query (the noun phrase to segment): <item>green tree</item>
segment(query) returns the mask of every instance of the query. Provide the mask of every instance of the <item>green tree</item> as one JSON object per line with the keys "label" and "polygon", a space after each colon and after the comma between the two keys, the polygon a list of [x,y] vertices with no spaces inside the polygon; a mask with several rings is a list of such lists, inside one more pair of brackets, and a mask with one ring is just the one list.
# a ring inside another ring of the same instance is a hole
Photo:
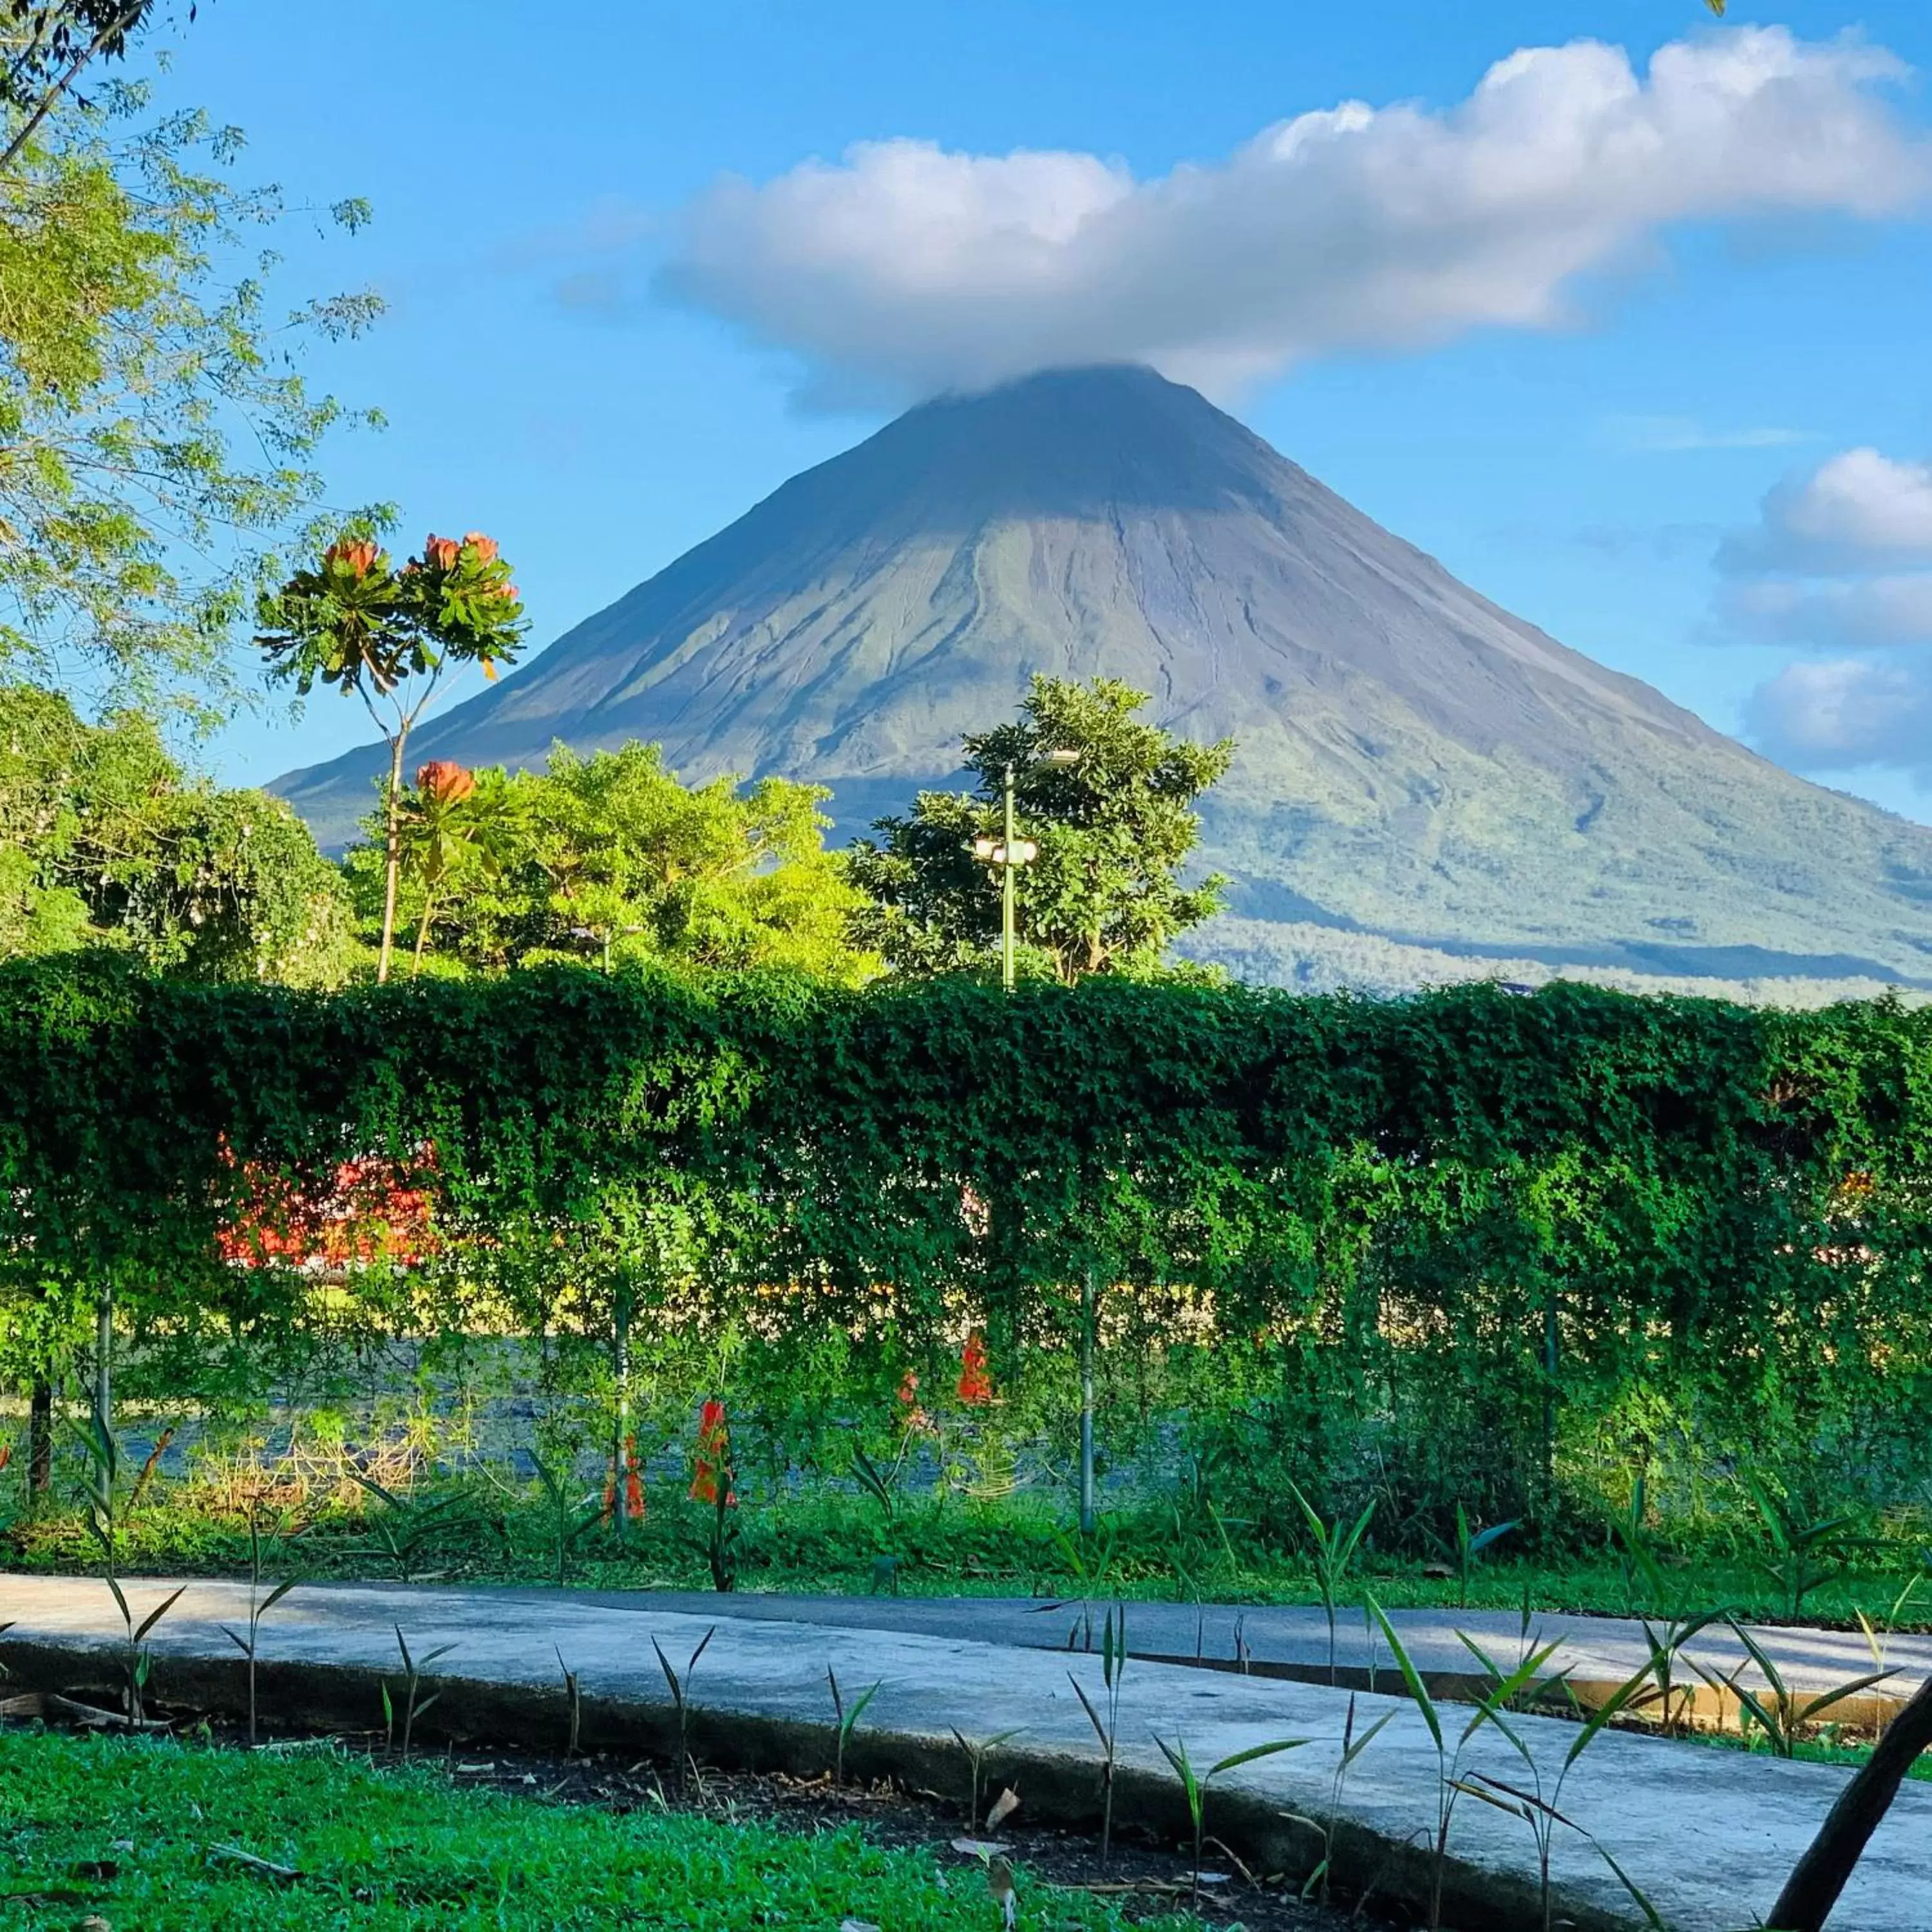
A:
{"label": "green tree", "polygon": [[391,968],[401,861],[404,760],[409,736],[434,696],[447,670],[476,664],[490,678],[514,658],[527,629],[518,592],[494,540],[474,531],[460,540],[429,536],[421,553],[398,570],[365,527],[345,531],[313,565],[298,571],[280,590],[260,598],[257,643],[268,656],[271,675],[292,682],[304,698],[318,680],[360,699],[391,749],[383,797],[384,890],[377,978],[386,981]]}
{"label": "green tree", "polygon": [[256,790],[225,790],[185,779],[149,718],[130,712],[91,727],[56,693],[18,685],[0,687],[0,957],[16,957],[100,944],[136,950],[160,970],[206,980],[267,979],[304,985],[339,985],[357,958],[342,880],[287,805]]}
{"label": "green tree", "polygon": [[[824,849],[823,789],[771,778],[746,788],[729,777],[688,788],[665,767],[658,747],[634,743],[584,758],[557,745],[544,773],[477,772],[472,790],[447,806],[422,795],[437,768],[426,766],[403,805],[404,827],[421,827],[419,851],[402,869],[403,911],[428,934],[430,949],[472,968],[488,970],[556,959],[647,959],[722,970],[784,966],[851,982],[876,970],[877,962],[852,942],[850,924],[864,903],[846,878],[844,859]],[[365,917],[376,918],[382,884],[380,820],[372,819],[345,862]]]}
{"label": "green tree", "polygon": [[[312,302],[278,314],[270,304],[274,257],[260,253],[250,236],[286,212],[276,191],[243,188],[233,178],[241,136],[196,112],[150,118],[141,88],[116,81],[92,104],[62,98],[29,136],[20,107],[0,88],[0,137],[16,149],[0,167],[0,658],[8,673],[116,701],[229,689],[224,648],[264,578],[280,574],[264,554],[302,525],[321,495],[310,459],[342,408],[306,387],[294,359],[304,338],[356,334],[380,308],[367,295]],[[81,32],[94,10],[73,7],[14,8],[10,22],[58,65],[61,21]],[[15,90],[30,86],[33,57],[18,52],[8,70]],[[334,216],[353,227],[367,210],[345,202]]]}
{"label": "green tree", "polygon": [[[995,956],[1000,932],[1000,873],[974,852],[975,842],[1001,837],[1005,771],[1014,770],[1018,831],[1039,848],[1022,874],[1017,921],[1020,942],[1068,985],[1090,973],[1142,971],[1157,964],[1172,938],[1214,912],[1225,880],[1216,874],[1186,886],[1179,876],[1200,835],[1194,802],[1225,773],[1234,753],[1232,740],[1196,746],[1136,718],[1148,698],[1120,682],[1101,677],[1087,685],[1036,676],[1020,720],[965,739],[964,764],[980,781],[973,794],[920,793],[910,813],[876,821],[880,838],[854,847],[851,878],[872,902],[860,929],[898,971],[926,973],[984,966]],[[1070,764],[1043,765],[1048,752],[1077,753]]]}
{"label": "green tree", "polygon": [[152,0],[0,0],[0,106],[11,111],[4,148],[0,148],[0,170],[7,167],[92,63],[125,56],[129,38],[147,22],[154,10]]}

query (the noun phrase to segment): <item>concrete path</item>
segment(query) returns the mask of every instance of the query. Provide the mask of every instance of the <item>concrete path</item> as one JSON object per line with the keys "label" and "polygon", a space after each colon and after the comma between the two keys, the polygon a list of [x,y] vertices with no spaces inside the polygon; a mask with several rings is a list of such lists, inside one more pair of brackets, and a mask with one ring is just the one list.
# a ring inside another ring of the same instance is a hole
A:
{"label": "concrete path", "polygon": [[[1032,1649],[1100,1648],[1108,1603],[1004,1598],[833,1598],[749,1594],[577,1592],[578,1599],[610,1606],[958,1638]],[[1130,1653],[1138,1658],[1250,1668],[1326,1684],[1330,1658],[1328,1625],[1320,1607],[1130,1603],[1125,1607]],[[1862,1632],[1748,1625],[1790,1687],[1813,1695],[1886,1667],[1895,1673],[1878,1691],[1886,1703],[1903,1702],[1932,1671],[1932,1634],[1880,1636],[1882,1666]],[[1453,1696],[1456,1678],[1473,1682],[1483,1668],[1457,1633],[1512,1665],[1518,1655],[1522,1622],[1519,1612],[1446,1609],[1394,1610],[1390,1619],[1418,1670]],[[1559,1644],[1549,1670],[1567,1670],[1576,1686],[1614,1688],[1642,1667],[1649,1653],[1638,1620],[1538,1612],[1530,1625],[1540,1641]],[[1390,1650],[1358,1607],[1340,1611],[1335,1636],[1337,1680],[1344,1688],[1366,1688],[1372,1672],[1382,1688],[1395,1682]],[[1722,1624],[1707,1628],[1684,1647],[1683,1655],[1723,1676],[1742,1666],[1747,1684],[1762,1681],[1736,1636]]]}
{"label": "concrete path", "polygon": [[[710,1628],[717,1628],[690,1688],[700,1716],[694,1742],[706,1755],[828,1756],[828,1666],[849,1689],[883,1680],[854,1747],[862,1772],[894,1768],[920,1784],[951,1791],[964,1780],[952,1726],[973,1738],[1020,1729],[1001,1761],[1034,1817],[1067,1816],[1094,1801],[1096,1745],[1068,1674],[1102,1700],[1100,1660],[964,1634],[880,1628],[886,1607],[844,1604],[840,1620],[804,1621],[773,1600],[698,1599],[703,1613],[565,1594],[341,1586],[298,1589],[262,1625],[265,1688],[306,1683],[284,1706],[314,1716],[329,1705],[314,1683],[326,1678],[338,1723],[378,1724],[374,1672],[397,1680],[396,1624],[417,1652],[452,1645],[436,1670],[444,1699],[434,1717],[484,1736],[517,1713],[560,1744],[565,1722],[556,1652],[579,1674],[598,1738],[664,1736],[667,1698],[652,1637],[680,1666]],[[1562,1790],[1562,1810],[1595,1834],[1680,1932],[1734,1932],[1758,1921],[1845,1780],[1840,1770],[1609,1732],[1579,1762]],[[1123,1810],[1174,1824],[1174,1783],[1153,1738],[1184,1738],[1197,1766],[1268,1740],[1303,1738],[1305,1747],[1240,1766],[1215,1782],[1208,1826],[1269,1870],[1305,1870],[1318,1850],[1299,1816],[1329,1815],[1347,1694],[1278,1679],[1141,1662],[1128,1670],[1120,1730]],[[1435,1827],[1439,1784],[1436,1750],[1420,1715],[1396,1697],[1360,1696],[1358,1730],[1388,1713],[1390,1721],[1355,1765],[1336,1809],[1338,1868],[1390,1897],[1416,1897],[1427,1875],[1420,1846]],[[119,1619],[104,1588],[88,1580],[0,1576],[0,1655],[22,1682],[108,1682]],[[1507,1932],[1538,1923],[1532,1840],[1524,1824],[1465,1796],[1454,1811],[1448,1920],[1471,1932]],[[1831,1922],[1833,1932],[1921,1932],[1932,1922],[1932,1786],[1908,1784]],[[233,1702],[237,1659],[220,1627],[246,1618],[244,1585],[194,1582],[155,1632],[153,1697]],[[1558,1914],[1586,1931],[1642,1923],[1592,1846],[1564,1832],[1554,1845]],[[1548,1791],[1577,1732],[1558,1720],[1522,1718],[1516,1725]],[[1492,1727],[1466,1748],[1462,1767],[1522,1784],[1531,1774]],[[1027,1610],[971,1605],[982,1634],[997,1635]],[[144,1579],[128,1587],[137,1618],[173,1586]],[[1444,1714],[1452,1747],[1470,1714]]]}

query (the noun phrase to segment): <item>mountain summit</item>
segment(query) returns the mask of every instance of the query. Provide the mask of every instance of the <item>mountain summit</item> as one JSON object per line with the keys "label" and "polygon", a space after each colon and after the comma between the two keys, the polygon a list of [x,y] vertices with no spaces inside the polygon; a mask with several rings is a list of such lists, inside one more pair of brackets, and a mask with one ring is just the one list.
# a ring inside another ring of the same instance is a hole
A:
{"label": "mountain summit", "polygon": [[[1154,694],[1153,716],[1192,738],[1238,740],[1235,767],[1206,805],[1203,860],[1234,877],[1229,919],[1196,950],[1235,953],[1259,976],[1293,976],[1290,928],[1379,935],[1457,953],[1630,967],[1653,973],[1932,977],[1932,832],[1782,771],[1635,680],[1602,668],[1490,603],[1310,477],[1197,394],[1140,368],[1059,370],[914,409],[848,452],[802,474],[484,693],[428,724],[411,754],[514,766],[538,764],[556,738],[581,751],[655,740],[686,778],[774,773],[828,784],[842,835],[956,772],[961,736],[1014,714],[1032,674],[1116,676]],[[341,842],[370,803],[380,747],[288,776],[278,786],[328,841]]]}

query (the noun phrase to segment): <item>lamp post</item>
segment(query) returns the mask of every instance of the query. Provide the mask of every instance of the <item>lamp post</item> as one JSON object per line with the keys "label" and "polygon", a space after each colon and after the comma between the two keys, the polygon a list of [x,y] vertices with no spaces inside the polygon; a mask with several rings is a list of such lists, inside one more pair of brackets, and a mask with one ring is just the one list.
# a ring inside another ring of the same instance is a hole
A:
{"label": "lamp post", "polygon": [[[1004,834],[1000,840],[982,837],[975,841],[972,849],[975,856],[1001,870],[1002,904],[1001,954],[1003,988],[1010,993],[1014,988],[1016,911],[1016,878],[1018,868],[1037,860],[1039,849],[1036,842],[1017,838],[1016,824],[1016,776],[1020,767],[1009,760],[1004,770]],[[1078,762],[1081,753],[1072,748],[1057,748],[1045,752],[1024,768],[1030,772],[1067,768]]]}
{"label": "lamp post", "polygon": [[[1002,839],[977,838],[972,848],[975,856],[1000,868],[1002,876],[1002,984],[1009,994],[1014,989],[1017,874],[1018,868],[1038,858],[1037,844],[1016,836],[1016,764],[1009,760],[1004,770],[1004,826]],[[1078,1520],[1082,1534],[1091,1534],[1096,1526],[1094,1445],[1094,1367],[1096,1280],[1090,1263],[1083,1275],[1079,1346]],[[1042,754],[1024,768],[1030,772],[1066,769],[1080,761],[1078,750],[1058,747]]]}

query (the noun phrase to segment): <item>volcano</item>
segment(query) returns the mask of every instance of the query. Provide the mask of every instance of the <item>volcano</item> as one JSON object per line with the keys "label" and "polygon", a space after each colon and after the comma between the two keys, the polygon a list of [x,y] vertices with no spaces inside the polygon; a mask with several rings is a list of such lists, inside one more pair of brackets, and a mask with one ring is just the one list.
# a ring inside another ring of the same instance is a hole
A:
{"label": "volcano", "polygon": [[[483,694],[427,724],[411,756],[538,766],[558,739],[580,751],[654,740],[686,778],[776,774],[828,784],[842,837],[957,773],[962,735],[1013,716],[1032,674],[1120,678],[1152,694],[1151,716],[1188,737],[1238,740],[1234,766],[1204,805],[1203,862],[1232,876],[1228,916],[1196,934],[1190,949],[1260,978],[1306,980],[1310,934],[1422,950],[1431,957],[1523,960],[1681,976],[1851,977],[1932,983],[1932,831],[1786,772],[1635,680],[1598,664],[1499,608],[1341,499],[1193,391],[1137,368],[1060,370],[914,409],[854,448],[801,475]],[[276,785],[328,843],[340,844],[370,806],[382,752],[374,746],[287,776]]]}

